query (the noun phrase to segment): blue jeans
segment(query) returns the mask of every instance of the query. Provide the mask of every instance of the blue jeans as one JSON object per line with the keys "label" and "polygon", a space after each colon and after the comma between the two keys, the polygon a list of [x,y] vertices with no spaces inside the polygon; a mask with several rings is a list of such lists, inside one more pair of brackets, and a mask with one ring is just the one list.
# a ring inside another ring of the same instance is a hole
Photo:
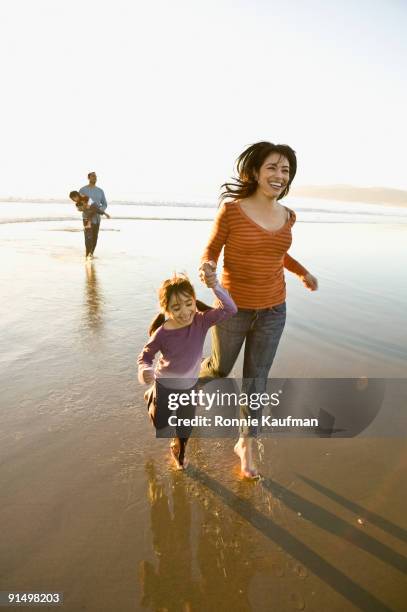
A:
{"label": "blue jeans", "polygon": [[[267,380],[286,321],[286,303],[269,308],[256,310],[239,308],[237,314],[212,328],[212,355],[202,363],[200,374],[200,380],[210,379],[228,376],[234,365],[245,340],[243,372],[243,392],[248,394],[255,393],[265,393],[267,386]],[[241,417],[246,419],[249,415],[257,419],[260,415],[260,410],[252,410],[247,406],[242,406]],[[256,433],[252,427],[250,431],[252,435]]]}

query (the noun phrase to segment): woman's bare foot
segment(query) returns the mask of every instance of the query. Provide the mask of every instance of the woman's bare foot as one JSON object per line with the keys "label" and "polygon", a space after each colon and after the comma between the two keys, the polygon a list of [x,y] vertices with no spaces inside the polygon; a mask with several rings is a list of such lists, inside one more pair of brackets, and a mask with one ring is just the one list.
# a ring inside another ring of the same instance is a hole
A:
{"label": "woman's bare foot", "polygon": [[148,402],[149,395],[151,391],[154,386],[153,384],[152,386],[151,386],[145,391],[144,396],[144,401]]}
{"label": "woman's bare foot", "polygon": [[245,478],[257,478],[259,475],[256,467],[253,461],[252,452],[252,447],[253,439],[251,438],[240,437],[234,448],[235,454],[240,458],[241,464],[241,471]]}

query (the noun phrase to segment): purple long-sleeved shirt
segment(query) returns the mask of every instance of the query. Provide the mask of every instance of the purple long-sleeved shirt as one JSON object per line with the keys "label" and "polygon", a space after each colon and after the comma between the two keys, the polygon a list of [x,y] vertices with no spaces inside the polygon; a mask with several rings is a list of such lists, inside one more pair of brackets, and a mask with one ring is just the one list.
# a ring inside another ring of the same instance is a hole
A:
{"label": "purple long-sleeved shirt", "polygon": [[213,325],[236,314],[237,308],[234,302],[228,293],[221,285],[217,284],[213,291],[218,300],[214,307],[204,312],[197,311],[191,324],[185,327],[174,329],[165,329],[163,325],[158,328],[138,356],[138,377],[140,382],[144,384],[143,375],[144,370],[153,370],[153,363],[155,355],[159,352],[162,352],[155,369],[155,377],[166,386],[180,386],[178,382],[168,380],[166,385],[164,379],[186,379],[186,386],[192,386],[198,378],[205,339],[208,329]]}

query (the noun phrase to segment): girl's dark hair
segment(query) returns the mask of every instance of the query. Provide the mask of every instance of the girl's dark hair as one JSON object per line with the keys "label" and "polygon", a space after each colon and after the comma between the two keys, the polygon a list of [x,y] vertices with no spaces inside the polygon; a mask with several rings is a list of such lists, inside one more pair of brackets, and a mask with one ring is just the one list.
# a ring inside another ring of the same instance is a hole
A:
{"label": "girl's dark hair", "polygon": [[164,312],[167,312],[170,300],[173,295],[178,295],[182,294],[187,295],[196,300],[196,304],[197,310],[203,312],[210,309],[211,307],[196,299],[194,288],[185,274],[174,274],[172,278],[164,280],[158,292],[159,303],[162,311],[151,321],[148,332],[150,336],[165,322],[165,317]]}
{"label": "girl's dark hair", "polygon": [[80,193],[77,191],[71,191],[69,195],[70,198],[76,197],[80,196]]}
{"label": "girl's dark hair", "polygon": [[287,145],[281,144],[275,144],[263,141],[254,144],[250,146],[237,158],[235,167],[237,176],[232,179],[233,182],[225,183],[220,187],[223,189],[220,196],[220,204],[226,199],[241,199],[249,197],[256,191],[258,184],[256,176],[265,160],[271,153],[277,153],[286,158],[289,163],[289,182],[283,192],[279,195],[278,199],[281,199],[287,195],[291,184],[295,176],[297,168],[297,163],[295,151]]}

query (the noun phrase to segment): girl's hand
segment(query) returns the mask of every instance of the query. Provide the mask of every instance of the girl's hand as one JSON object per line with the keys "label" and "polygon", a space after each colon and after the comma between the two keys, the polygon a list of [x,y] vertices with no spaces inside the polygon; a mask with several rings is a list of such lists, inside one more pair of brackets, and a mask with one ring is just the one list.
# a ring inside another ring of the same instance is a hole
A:
{"label": "girl's hand", "polygon": [[318,281],[316,277],[309,273],[306,274],[306,275],[302,277],[302,281],[303,283],[309,290],[314,291],[318,289]]}
{"label": "girl's hand", "polygon": [[153,370],[144,370],[143,373],[143,379],[146,384],[152,384],[154,381],[154,375],[152,371]]}
{"label": "girl's hand", "polygon": [[107,213],[105,213],[105,215],[107,219],[111,219],[110,215]]}
{"label": "girl's hand", "polygon": [[209,288],[213,288],[216,286],[217,282],[216,267],[216,263],[212,261],[207,261],[209,262],[205,262],[200,266],[199,271],[200,280]]}

